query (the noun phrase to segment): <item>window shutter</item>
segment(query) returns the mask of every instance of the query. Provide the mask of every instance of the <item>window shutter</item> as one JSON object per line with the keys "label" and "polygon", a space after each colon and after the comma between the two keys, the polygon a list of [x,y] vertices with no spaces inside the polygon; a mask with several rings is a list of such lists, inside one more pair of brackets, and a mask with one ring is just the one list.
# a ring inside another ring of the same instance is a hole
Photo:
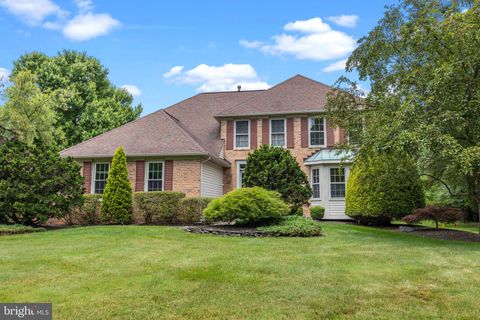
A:
{"label": "window shutter", "polygon": [[233,134],[233,120],[229,120],[227,121],[226,130],[226,149],[229,150],[233,150],[233,143],[234,139]]}
{"label": "window shutter", "polygon": [[141,160],[137,161],[136,160],[135,188],[135,192],[142,192],[146,189],[144,189],[145,171],[145,161]]}
{"label": "window shutter", "polygon": [[257,120],[250,120],[250,149],[256,149],[257,147]]}
{"label": "window shutter", "polygon": [[262,122],[262,143],[265,144],[269,144],[269,119],[263,119]]}
{"label": "window shutter", "polygon": [[85,194],[90,194],[91,192],[91,187],[92,169],[92,163],[90,162],[83,162],[83,175],[85,183]]}
{"label": "window shutter", "polygon": [[329,147],[334,146],[335,142],[334,141],[334,128],[331,126],[330,121],[327,120],[327,130],[326,134],[327,138],[327,146]]}
{"label": "window shutter", "polygon": [[165,160],[164,163],[165,168],[164,169],[164,186],[163,190],[166,191],[172,191],[173,189],[173,160]]}
{"label": "window shutter", "polygon": [[289,148],[293,149],[294,147],[294,118],[287,118],[287,126],[286,130],[287,134],[286,140],[287,138],[287,148]]}
{"label": "window shutter", "polygon": [[345,141],[345,129],[343,128],[339,128],[339,144],[343,144]]}
{"label": "window shutter", "polygon": [[308,118],[306,117],[302,117],[301,120],[301,147],[304,148],[308,148],[309,145],[308,140],[309,139],[308,134]]}

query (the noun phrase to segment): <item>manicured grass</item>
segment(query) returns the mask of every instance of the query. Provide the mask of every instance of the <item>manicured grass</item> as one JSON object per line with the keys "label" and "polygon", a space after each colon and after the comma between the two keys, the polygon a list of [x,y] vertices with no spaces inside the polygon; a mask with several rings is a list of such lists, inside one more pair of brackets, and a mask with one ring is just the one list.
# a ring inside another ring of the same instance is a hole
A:
{"label": "manicured grass", "polygon": [[181,318],[204,319],[218,318],[225,319],[352,319],[474,319],[480,314],[480,244],[435,240],[395,232],[345,224],[322,223],[324,236],[312,238],[230,238],[186,233],[174,227],[112,226],[78,228],[39,233],[0,237],[0,302],[53,302],[54,319],[177,319]]}
{"label": "manicured grass", "polygon": [[0,235],[7,235],[16,234],[27,233],[40,232],[47,231],[43,228],[34,228],[29,226],[17,225],[6,225],[0,224]]}

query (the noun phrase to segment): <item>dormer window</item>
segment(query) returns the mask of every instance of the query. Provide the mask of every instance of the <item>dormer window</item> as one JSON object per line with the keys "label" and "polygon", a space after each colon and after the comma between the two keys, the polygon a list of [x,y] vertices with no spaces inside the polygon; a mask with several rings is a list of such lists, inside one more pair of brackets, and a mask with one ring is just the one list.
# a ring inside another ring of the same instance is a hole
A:
{"label": "dormer window", "polygon": [[238,149],[249,149],[250,147],[249,143],[250,121],[248,120],[239,120],[235,121],[235,135],[234,133],[235,141],[235,148]]}
{"label": "dormer window", "polygon": [[270,143],[272,146],[285,147],[285,140],[286,134],[285,130],[286,128],[285,119],[274,119],[270,120]]}
{"label": "dormer window", "polygon": [[326,130],[325,129],[325,118],[321,117],[312,117],[310,118],[309,119],[309,146],[312,147],[320,147],[325,145],[325,139],[326,141],[325,134]]}

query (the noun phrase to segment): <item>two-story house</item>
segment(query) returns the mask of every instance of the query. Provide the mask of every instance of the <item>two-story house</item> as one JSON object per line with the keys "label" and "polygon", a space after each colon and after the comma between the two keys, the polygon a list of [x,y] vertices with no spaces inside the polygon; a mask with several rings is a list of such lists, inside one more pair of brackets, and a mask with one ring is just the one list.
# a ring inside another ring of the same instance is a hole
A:
{"label": "two-story house", "polygon": [[319,82],[297,75],[267,90],[202,93],[148,115],[62,151],[62,156],[71,156],[81,163],[87,193],[103,193],[113,153],[119,146],[123,146],[127,156],[129,177],[134,191],[180,191],[189,196],[217,197],[242,186],[242,177],[248,153],[262,144],[269,144],[289,149],[309,178],[313,191],[312,204],[325,206],[325,219],[347,219],[344,213],[346,184],[349,170],[344,161],[345,156],[338,153],[334,147],[345,140],[344,130],[330,127],[325,118],[326,95],[332,88]]}

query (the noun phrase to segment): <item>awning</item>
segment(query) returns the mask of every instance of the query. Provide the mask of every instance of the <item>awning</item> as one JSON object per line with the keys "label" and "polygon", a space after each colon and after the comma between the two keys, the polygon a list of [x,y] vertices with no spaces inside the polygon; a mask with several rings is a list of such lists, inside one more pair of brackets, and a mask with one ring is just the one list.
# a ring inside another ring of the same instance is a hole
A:
{"label": "awning", "polygon": [[322,149],[317,152],[305,160],[303,164],[308,165],[336,163],[351,163],[354,158],[354,152],[337,149]]}

